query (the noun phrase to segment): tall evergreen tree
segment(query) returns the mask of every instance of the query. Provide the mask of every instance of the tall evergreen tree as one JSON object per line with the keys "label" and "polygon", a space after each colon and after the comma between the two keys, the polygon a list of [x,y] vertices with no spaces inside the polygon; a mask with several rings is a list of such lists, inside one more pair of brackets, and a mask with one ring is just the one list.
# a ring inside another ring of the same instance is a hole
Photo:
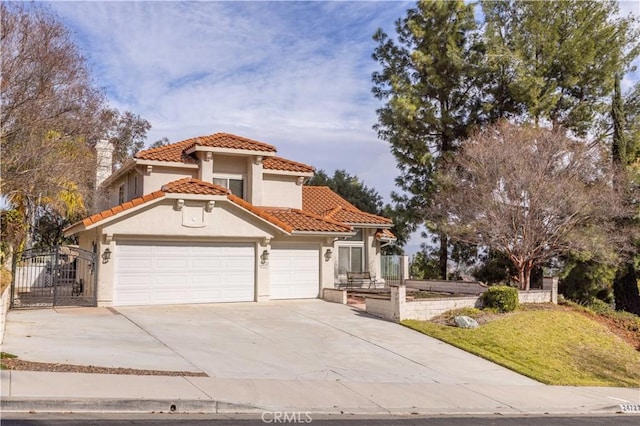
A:
{"label": "tall evergreen tree", "polygon": [[[380,138],[390,143],[392,152],[397,161],[400,174],[395,182],[406,194],[392,194],[393,199],[407,212],[413,229],[426,222],[425,211],[431,197],[439,188],[433,177],[444,158],[453,154],[461,140],[467,137],[474,125],[483,120],[481,86],[483,47],[478,39],[473,6],[461,1],[420,1],[415,8],[408,10],[405,18],[396,21],[397,42],[379,29],[373,37],[378,44],[373,56],[383,69],[373,74],[373,94],[385,103],[377,112],[379,121],[374,127]],[[429,228],[440,236],[439,270],[441,278],[447,278],[448,237],[436,228]]]}
{"label": "tall evergreen tree", "polygon": [[[613,88],[614,74],[626,70],[633,59],[637,57],[640,47],[638,30],[634,28],[634,18],[616,18],[619,10],[617,1],[571,0],[559,0],[551,2],[510,0],[484,0],[481,7],[485,16],[484,37],[490,62],[493,66],[492,76],[495,93],[504,93],[511,98],[510,105],[526,119],[538,123],[544,121],[569,128],[582,136],[592,129],[594,118],[603,108]],[[508,79],[494,78],[498,73],[498,65],[508,70]],[[500,102],[494,102],[493,108],[505,108]]]}
{"label": "tall evergreen tree", "polygon": [[[625,177],[629,165],[636,160],[633,149],[630,149],[625,132],[626,128],[625,121],[624,105],[620,85],[620,75],[616,73],[615,78],[615,86],[611,114],[613,125],[612,154],[612,159],[617,175],[621,176],[615,180],[616,189],[622,192],[626,191],[627,180]],[[637,272],[633,255],[619,269],[613,281],[613,287],[616,309],[630,312],[640,315],[640,294],[637,281]],[[635,220],[631,218],[628,220]]]}

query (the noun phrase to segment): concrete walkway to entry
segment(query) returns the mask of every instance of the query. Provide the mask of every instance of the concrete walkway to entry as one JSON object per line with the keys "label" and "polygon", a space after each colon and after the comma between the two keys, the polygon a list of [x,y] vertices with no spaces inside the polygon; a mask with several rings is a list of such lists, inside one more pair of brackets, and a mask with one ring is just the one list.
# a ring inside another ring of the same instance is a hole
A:
{"label": "concrete walkway to entry", "polygon": [[640,404],[640,390],[620,388],[579,388],[546,386],[501,367],[399,325],[377,319],[351,307],[315,300],[256,303],[107,308],[10,311],[2,350],[31,361],[143,369],[204,372],[210,377],[133,376],[13,371],[2,371],[2,410],[53,410],[65,406],[72,410],[158,411],[174,405],[178,411],[247,412],[266,410],[307,410],[319,413],[424,413],[575,413],[619,410],[619,404]]}

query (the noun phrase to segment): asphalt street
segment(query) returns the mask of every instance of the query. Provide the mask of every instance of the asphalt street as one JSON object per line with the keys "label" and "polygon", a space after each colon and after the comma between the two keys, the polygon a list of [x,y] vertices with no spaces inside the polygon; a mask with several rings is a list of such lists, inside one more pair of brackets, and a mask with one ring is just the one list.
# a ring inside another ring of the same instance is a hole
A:
{"label": "asphalt street", "polygon": [[303,413],[288,413],[286,420],[283,414],[277,421],[272,412],[257,416],[186,415],[160,414],[137,415],[125,414],[35,414],[23,413],[2,416],[2,426],[88,426],[153,425],[186,425],[241,426],[290,424],[307,424],[315,426],[470,426],[599,426],[637,426],[640,422],[640,416],[632,415],[596,416],[518,416],[448,417],[424,417],[420,416],[408,417],[359,417],[351,416],[347,417],[325,416],[321,417],[307,416]]}

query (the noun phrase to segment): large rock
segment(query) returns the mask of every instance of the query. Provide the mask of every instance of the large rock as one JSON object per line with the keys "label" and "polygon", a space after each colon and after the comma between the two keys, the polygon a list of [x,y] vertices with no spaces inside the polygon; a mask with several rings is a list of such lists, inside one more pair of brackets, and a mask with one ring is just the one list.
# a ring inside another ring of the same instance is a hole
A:
{"label": "large rock", "polygon": [[458,327],[468,329],[474,329],[479,327],[479,326],[478,322],[474,319],[470,317],[466,316],[455,316],[454,318],[454,322]]}

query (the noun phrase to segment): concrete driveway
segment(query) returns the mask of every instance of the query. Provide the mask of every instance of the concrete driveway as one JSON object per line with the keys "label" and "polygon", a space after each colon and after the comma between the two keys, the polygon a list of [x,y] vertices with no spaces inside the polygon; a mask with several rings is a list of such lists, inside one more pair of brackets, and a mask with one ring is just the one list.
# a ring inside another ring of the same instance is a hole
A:
{"label": "concrete driveway", "polygon": [[331,381],[381,383],[411,383],[540,385],[534,381],[496,365],[399,325],[377,319],[351,307],[317,300],[260,303],[160,306],[152,307],[88,308],[10,311],[2,350],[15,354],[24,360],[100,366],[185,371],[205,371],[209,376],[224,379],[263,379]]}

